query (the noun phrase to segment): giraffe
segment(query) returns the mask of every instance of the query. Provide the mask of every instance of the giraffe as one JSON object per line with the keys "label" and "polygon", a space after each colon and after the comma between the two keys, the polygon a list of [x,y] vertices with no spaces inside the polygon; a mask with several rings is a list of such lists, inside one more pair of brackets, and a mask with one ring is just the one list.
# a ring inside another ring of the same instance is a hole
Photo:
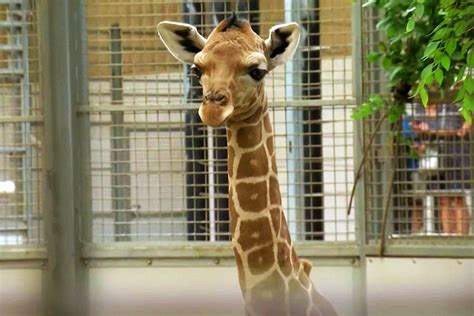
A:
{"label": "giraffe", "polygon": [[227,132],[230,228],[239,281],[247,315],[254,316],[336,315],[336,311],[327,300],[316,291],[310,279],[311,262],[297,256],[283,211],[278,178],[273,134],[263,80],[267,73],[277,66],[285,63],[294,53],[299,41],[299,25],[293,22],[272,27],[268,39],[264,40],[254,33],[247,21],[239,20],[235,14],[219,23],[206,40],[195,27],[187,24],[165,21],[158,24],[157,29],[162,41],[173,56],[183,63],[192,64],[191,68],[200,80],[203,90],[203,101],[199,108],[199,114],[204,124],[214,127],[225,125]]}

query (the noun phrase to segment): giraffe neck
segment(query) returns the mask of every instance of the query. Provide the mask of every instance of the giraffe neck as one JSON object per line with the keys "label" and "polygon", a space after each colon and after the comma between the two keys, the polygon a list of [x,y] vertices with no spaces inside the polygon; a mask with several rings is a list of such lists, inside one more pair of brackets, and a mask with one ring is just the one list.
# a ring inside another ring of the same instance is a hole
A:
{"label": "giraffe neck", "polygon": [[227,126],[228,146],[229,200],[230,220],[233,249],[238,270],[240,284],[249,315],[320,315],[318,309],[312,302],[315,294],[309,277],[310,263],[299,259],[295,252],[283,211],[277,173],[273,133],[269,115],[266,105],[246,120],[238,122],[229,122]]}

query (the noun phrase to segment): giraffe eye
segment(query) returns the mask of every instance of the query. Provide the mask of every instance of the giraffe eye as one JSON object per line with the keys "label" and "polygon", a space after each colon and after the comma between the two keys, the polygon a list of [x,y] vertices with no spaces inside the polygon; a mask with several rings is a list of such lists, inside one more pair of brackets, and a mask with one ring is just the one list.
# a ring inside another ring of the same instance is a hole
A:
{"label": "giraffe eye", "polygon": [[201,69],[196,66],[197,65],[192,65],[190,69],[191,76],[192,75],[194,75],[199,81],[200,77],[201,79],[202,73]]}
{"label": "giraffe eye", "polygon": [[249,71],[248,73],[254,80],[259,81],[266,75],[267,71],[263,69],[255,68],[254,68],[250,70]]}

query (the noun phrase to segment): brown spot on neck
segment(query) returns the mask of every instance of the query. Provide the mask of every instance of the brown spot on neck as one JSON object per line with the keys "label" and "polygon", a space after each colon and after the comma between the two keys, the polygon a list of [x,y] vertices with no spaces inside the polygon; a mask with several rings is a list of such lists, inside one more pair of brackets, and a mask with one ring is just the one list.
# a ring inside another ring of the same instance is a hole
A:
{"label": "brown spot on neck", "polygon": [[239,128],[237,132],[237,138],[236,140],[239,147],[245,149],[247,148],[251,148],[257,146],[262,140],[262,129],[260,124],[255,125],[257,126],[244,126]]}
{"label": "brown spot on neck", "polygon": [[253,247],[264,245],[270,243],[268,242],[273,242],[273,237],[269,219],[266,217],[262,217],[254,220],[243,220],[240,222],[239,237],[237,241],[241,246],[244,251],[245,251]]}
{"label": "brown spot on neck", "polygon": [[[242,154],[237,170],[237,179],[241,179],[253,177],[257,177],[266,176],[268,173],[268,160],[264,146],[260,146],[259,148],[251,152],[246,153]],[[252,163],[252,161],[256,161],[258,163]]]}
{"label": "brown spot on neck", "polygon": [[251,273],[255,275],[261,274],[267,271],[272,267],[275,262],[273,243],[266,244],[267,245],[251,251],[247,257],[248,261],[248,265]]}
{"label": "brown spot on neck", "polygon": [[[267,181],[261,181],[254,183],[239,183],[236,187],[236,191],[238,200],[241,207],[243,211],[250,212],[259,212],[264,210],[267,206]],[[258,194],[257,198],[254,200],[249,199],[249,197],[254,194]]]}

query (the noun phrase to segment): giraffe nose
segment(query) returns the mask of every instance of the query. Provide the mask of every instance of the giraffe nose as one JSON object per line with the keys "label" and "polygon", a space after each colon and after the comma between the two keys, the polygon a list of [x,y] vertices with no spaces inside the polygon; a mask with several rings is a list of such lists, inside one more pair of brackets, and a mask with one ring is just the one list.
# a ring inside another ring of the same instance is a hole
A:
{"label": "giraffe nose", "polygon": [[211,92],[207,93],[204,97],[204,100],[208,102],[213,102],[219,105],[225,105],[228,103],[229,99],[229,97],[227,93],[223,91],[219,91],[215,92]]}

